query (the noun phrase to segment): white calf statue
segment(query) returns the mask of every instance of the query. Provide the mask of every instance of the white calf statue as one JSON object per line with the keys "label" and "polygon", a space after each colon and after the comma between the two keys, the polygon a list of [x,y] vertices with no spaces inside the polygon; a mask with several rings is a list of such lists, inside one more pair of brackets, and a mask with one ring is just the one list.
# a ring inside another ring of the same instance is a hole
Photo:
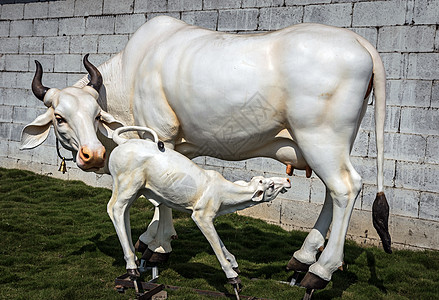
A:
{"label": "white calf statue", "polygon": [[[239,282],[237,273],[238,265],[235,258],[226,248],[214,228],[213,221],[217,216],[233,212],[264,202],[273,200],[278,194],[286,192],[291,186],[289,179],[276,177],[271,178],[255,177],[249,182],[239,181],[233,183],[227,180],[219,173],[215,171],[202,169],[189,159],[176,151],[164,147],[163,143],[159,142],[156,133],[149,128],[133,126],[117,128],[113,135],[113,140],[119,145],[113,151],[109,159],[109,169],[113,179],[113,193],[106,210],[114,224],[118,236],[123,249],[128,274],[138,276],[135,252],[131,237],[131,232],[129,218],[129,209],[132,204],[139,196],[143,195],[157,206],[164,205],[174,209],[192,213],[192,218],[204,235],[212,247],[230,283],[235,284]],[[137,139],[125,139],[119,136],[122,132],[133,131],[147,131],[153,135],[154,141]],[[165,242],[170,244],[170,239]]]}

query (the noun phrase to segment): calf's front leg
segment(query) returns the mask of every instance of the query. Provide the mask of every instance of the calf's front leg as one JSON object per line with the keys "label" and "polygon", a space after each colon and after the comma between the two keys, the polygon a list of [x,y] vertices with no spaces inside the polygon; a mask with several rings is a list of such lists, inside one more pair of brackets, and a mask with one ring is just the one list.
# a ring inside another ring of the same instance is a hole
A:
{"label": "calf's front leg", "polygon": [[234,270],[232,265],[226,257],[221,246],[222,243],[214,227],[213,222],[213,217],[206,214],[204,210],[195,210],[192,215],[192,218],[198,227],[206,238],[210,244],[222,268],[230,282],[236,282],[238,275],[236,271]]}

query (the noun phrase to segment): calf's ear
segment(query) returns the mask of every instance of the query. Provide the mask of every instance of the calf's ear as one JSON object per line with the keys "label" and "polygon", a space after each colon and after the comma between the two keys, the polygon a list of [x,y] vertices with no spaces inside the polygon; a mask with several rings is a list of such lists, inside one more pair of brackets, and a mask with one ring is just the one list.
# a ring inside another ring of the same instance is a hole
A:
{"label": "calf's ear", "polygon": [[39,116],[31,123],[25,126],[21,134],[21,145],[20,150],[31,149],[36,147],[43,143],[47,138],[50,130],[50,126],[52,123],[52,119],[54,112],[51,106],[45,113]]}
{"label": "calf's ear", "polygon": [[106,112],[102,111],[101,112],[101,120],[100,120],[98,129],[103,135],[109,138],[112,138],[113,131],[118,128],[124,126],[124,124],[117,120],[110,114]]}

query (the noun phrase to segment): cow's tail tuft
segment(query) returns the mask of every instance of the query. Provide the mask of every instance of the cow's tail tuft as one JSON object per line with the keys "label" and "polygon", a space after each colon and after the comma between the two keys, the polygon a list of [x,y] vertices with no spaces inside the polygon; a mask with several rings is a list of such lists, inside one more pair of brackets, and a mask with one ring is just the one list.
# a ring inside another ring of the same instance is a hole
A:
{"label": "cow's tail tuft", "polygon": [[124,143],[129,140],[129,139],[121,137],[120,134],[131,131],[146,132],[150,133],[152,136],[155,143],[159,143],[161,141],[159,141],[157,133],[153,130],[147,127],[135,126],[123,126],[125,127],[120,127],[116,129],[113,133],[112,138],[115,143],[119,145]]}
{"label": "cow's tail tuft", "polygon": [[391,246],[391,239],[388,228],[389,210],[389,206],[386,198],[384,194],[384,127],[386,112],[386,76],[384,66],[380,56],[376,49],[366,40],[362,37],[358,37],[357,40],[371,55],[373,63],[373,86],[375,101],[375,130],[377,157],[377,195],[372,207],[373,224],[381,239],[384,250],[388,253],[392,253]]}

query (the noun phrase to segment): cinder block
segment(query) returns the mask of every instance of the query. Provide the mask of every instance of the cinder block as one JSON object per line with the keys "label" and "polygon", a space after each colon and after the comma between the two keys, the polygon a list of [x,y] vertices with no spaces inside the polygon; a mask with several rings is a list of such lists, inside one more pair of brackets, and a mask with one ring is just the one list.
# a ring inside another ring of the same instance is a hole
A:
{"label": "cinder block", "polygon": [[264,8],[260,9],[259,24],[258,30],[275,30],[287,27],[298,23],[302,23],[303,15],[304,11],[303,7],[299,6],[297,7],[285,7]]}
{"label": "cinder block", "polygon": [[433,108],[439,108],[439,81],[433,81],[432,91],[431,102],[430,106]]}
{"label": "cinder block", "polygon": [[29,162],[31,161],[32,154],[31,150],[20,150],[20,142],[13,141],[9,141],[8,153],[8,157],[23,160]]}
{"label": "cinder block", "polygon": [[[283,199],[291,200],[293,201],[297,201],[310,202],[311,180],[311,179],[296,176],[292,176],[291,178],[290,176],[291,185],[291,189],[289,189],[287,193],[280,195]],[[263,176],[268,177],[274,177],[274,176],[278,177],[280,175],[276,174],[266,174]],[[287,175],[283,175],[282,177],[287,177]]]}
{"label": "cinder block", "polygon": [[253,7],[251,8],[269,7],[273,7],[282,6],[283,4],[283,0],[243,0],[242,3],[242,7],[244,8],[248,8]]}
{"label": "cinder block", "polygon": [[99,187],[111,189],[112,187],[112,179],[111,175],[107,174],[96,174],[96,183],[97,187]]}
{"label": "cinder block", "polygon": [[353,16],[353,26],[374,26],[397,25],[401,25],[405,23],[406,5],[406,1],[402,0],[389,0],[391,1],[363,2],[359,2],[354,4]]}
{"label": "cinder block", "polygon": [[146,13],[153,12],[166,12],[167,10],[167,5],[166,1],[158,0],[136,0],[134,4],[134,11],[135,13],[139,13],[148,12]]}
{"label": "cinder block", "polygon": [[26,159],[18,159],[17,162],[17,169],[25,170],[33,172],[40,174],[42,166],[41,163],[35,163]]}
{"label": "cinder block", "polygon": [[12,118],[13,116],[13,122],[16,123],[27,124],[32,122],[37,116],[37,112],[35,109],[26,107],[21,107],[15,106],[13,109],[13,113]]}
{"label": "cinder block", "polygon": [[242,6],[241,5],[240,1],[230,0],[204,0],[204,3],[203,10],[218,9],[222,9],[239,8]]}
{"label": "cinder block", "polygon": [[[49,8],[49,17],[54,18],[59,18],[72,17],[74,16],[74,12],[75,0],[65,0],[61,1],[56,1],[52,3],[50,3]],[[89,1],[89,3],[94,2],[96,1]]]}
{"label": "cinder block", "polygon": [[[362,179],[363,184],[371,184],[375,185],[377,179],[376,159],[368,158],[363,158],[351,157],[351,161],[355,169],[360,175]],[[385,159],[384,164],[384,186],[393,186],[394,182],[395,168],[395,161]]]}
{"label": "cinder block", "polygon": [[360,130],[359,131],[355,140],[351,153],[352,156],[363,156],[363,157],[367,156],[368,152],[369,144],[369,131]]}
{"label": "cinder block", "polygon": [[98,36],[96,35],[89,35],[85,36],[72,36],[70,40],[70,52],[71,54],[78,53],[82,54],[91,53],[97,53],[98,49]]}
{"label": "cinder block", "polygon": [[118,15],[116,16],[115,27],[115,32],[116,34],[133,33],[139,28],[146,22],[146,19],[145,14],[132,14],[130,15]]}
{"label": "cinder block", "polygon": [[156,17],[161,16],[168,16],[173,18],[180,19],[180,12],[165,12],[163,13],[148,13],[147,16],[147,21],[148,21]]}
{"label": "cinder block", "polygon": [[192,161],[201,167],[202,167],[203,169],[206,164],[206,157],[204,156],[198,156],[200,157],[196,157],[192,159]]}
{"label": "cinder block", "polygon": [[287,226],[295,228],[293,229],[305,230],[307,231],[313,227],[321,211],[322,205],[317,204],[298,201],[294,201],[282,199],[277,199],[273,201],[281,201],[281,211],[280,216],[281,226]]}
{"label": "cinder block", "polygon": [[120,52],[126,45],[128,41],[128,35],[101,35],[98,39],[98,53],[107,53],[114,54]]}
{"label": "cinder block", "polygon": [[19,38],[2,38],[0,45],[0,52],[3,54],[7,54],[9,53],[14,54],[18,53],[19,49]]}
{"label": "cinder block", "polygon": [[4,168],[12,169],[16,169],[17,167],[17,159],[12,158],[8,157],[2,157],[2,159],[0,159],[0,166]]}
{"label": "cinder block", "polygon": [[439,236],[437,233],[439,230],[439,223],[434,221],[424,220],[404,217],[396,216],[391,216],[390,221],[390,233],[392,237],[392,242],[406,245],[410,245],[423,248],[430,249],[439,249]]}
{"label": "cinder block", "polygon": [[[419,204],[421,192],[417,191],[398,188],[385,187],[384,192],[390,208],[390,214],[417,218],[419,211]],[[365,185],[363,189],[363,196],[362,209],[368,211],[372,211],[372,206],[375,199],[377,191],[376,186]]]}
{"label": "cinder block", "polygon": [[74,12],[74,16],[80,16],[82,17],[94,15],[101,15],[103,11],[103,1],[98,1],[80,0],[76,0],[75,3]]}
{"label": "cinder block", "polygon": [[80,17],[82,18],[64,18],[59,20],[59,34],[60,36],[67,35],[83,35],[85,32],[85,20],[87,19]]}
{"label": "cinder block", "polygon": [[70,37],[68,36],[59,36],[57,37],[48,37],[44,38],[44,54],[62,54],[69,53],[70,43]]}
{"label": "cinder block", "polygon": [[[423,136],[419,135],[412,134],[390,133],[385,133],[384,138],[384,155],[386,159],[391,159],[407,161],[418,162],[424,162],[424,155],[426,148],[427,141]],[[369,146],[369,157],[376,157],[376,149],[375,134],[376,133],[372,132]]]}
{"label": "cinder block", "polygon": [[36,66],[34,61],[37,60],[42,64],[44,74],[43,75],[43,85],[44,83],[45,77],[47,73],[52,72],[53,72],[54,66],[54,56],[52,55],[30,55],[30,62],[29,67],[30,71],[34,73],[36,69]]}
{"label": "cinder block", "polygon": [[101,17],[89,17],[86,21],[86,31],[85,29],[86,34],[112,34],[114,33],[115,21],[115,17],[113,16],[103,16]]}
{"label": "cinder block", "polygon": [[326,193],[326,187],[322,181],[318,178],[312,178],[311,181],[311,189],[310,202],[319,204],[323,204],[325,199]]}
{"label": "cinder block", "polygon": [[21,37],[20,40],[19,49],[19,53],[24,54],[29,54],[34,53],[32,54],[42,53],[43,51],[43,38],[39,37]]}
{"label": "cinder block", "polygon": [[425,0],[417,0],[414,9],[413,20],[415,24],[438,24],[439,22],[439,13],[438,15],[439,7],[439,2],[437,1]]}
{"label": "cinder block", "polygon": [[57,153],[56,148],[52,146],[48,146],[44,143],[39,146],[33,149],[32,150],[32,160],[33,162],[49,164],[50,165],[57,165],[58,163],[58,157]]}
{"label": "cinder block", "polygon": [[408,71],[407,78],[412,79],[434,80],[439,78],[439,68],[433,68],[431,67],[439,65],[439,53],[410,53],[408,57]]}
{"label": "cinder block", "polygon": [[439,164],[439,155],[438,151],[439,147],[439,136],[428,136],[427,139],[427,144],[426,155],[425,159],[427,163],[438,164]]}
{"label": "cinder block", "polygon": [[378,38],[378,50],[381,52],[393,52],[397,51],[406,52],[428,52],[433,51],[434,47],[435,32],[436,30],[435,26],[391,26],[389,27],[384,27],[380,28]]}
{"label": "cinder block", "polygon": [[104,0],[103,11],[104,14],[119,14],[132,13],[134,8],[134,0]]}
{"label": "cinder block", "polygon": [[378,246],[379,244],[378,240],[380,239],[376,231],[373,226],[372,220],[372,216],[371,212],[358,210],[359,209],[354,209],[352,213],[351,220],[350,219],[347,235],[347,239],[352,240],[360,244],[373,245]]}
{"label": "cinder block", "polygon": [[237,168],[223,167],[224,168],[222,174],[226,179],[233,182],[239,180],[250,181],[252,177],[258,176],[262,176],[260,175],[262,174],[251,171],[246,170],[241,168]]}
{"label": "cinder block", "polygon": [[168,0],[168,4],[167,11],[171,12],[174,11],[188,11],[201,10],[203,6],[203,0]]}
{"label": "cinder block", "polygon": [[78,180],[83,182],[91,186],[96,186],[96,174],[93,172],[85,172],[81,170],[74,165],[74,163],[70,162],[67,167],[68,171],[65,175],[67,175],[66,181],[67,180]]}
{"label": "cinder block", "polygon": [[[11,139],[11,133],[12,123],[7,122],[0,122],[0,139],[3,140],[7,141],[9,144],[9,142]],[[6,154],[7,156],[7,153]]]}
{"label": "cinder block", "polygon": [[407,107],[403,107],[401,114],[401,120],[400,129],[401,133],[424,134],[437,135],[439,131],[438,113],[437,110]]}
{"label": "cinder block", "polygon": [[10,21],[0,21],[0,37],[8,37],[10,32]]}
{"label": "cinder block", "polygon": [[419,164],[413,163],[403,162],[397,161],[397,172],[395,182],[395,186],[404,188],[408,189],[421,190],[421,191],[437,193],[439,192],[439,165],[427,164]]}
{"label": "cinder block", "polygon": [[315,5],[305,6],[303,22],[309,22],[326,24],[336,26],[343,27],[347,27],[351,26],[352,5],[350,4],[337,4]]}
{"label": "cinder block", "polygon": [[10,28],[10,35],[11,37],[24,36],[32,36],[33,25],[33,21],[31,20],[19,20],[15,21],[11,21]]}
{"label": "cinder block", "polygon": [[34,20],[34,36],[38,36],[42,37],[49,36],[56,36],[58,35],[58,31],[59,25],[58,19],[47,19],[45,20]]}
{"label": "cinder block", "polygon": [[249,30],[256,30],[258,26],[258,17],[259,11],[256,9],[244,9],[240,10],[223,10],[219,12],[218,29],[220,31],[228,31]]}
{"label": "cinder block", "polygon": [[439,205],[436,204],[439,203],[439,194],[437,193],[421,193],[421,198],[420,202],[419,215],[420,218],[425,219],[436,221],[439,221]]}
{"label": "cinder block", "polygon": [[30,89],[34,74],[31,72],[18,72],[16,75],[16,83],[15,87],[17,88],[24,89]]}
{"label": "cinder block", "polygon": [[82,64],[82,59],[81,55],[73,54],[58,54],[60,55],[55,55],[55,60],[54,71],[57,72],[78,72],[81,70]]}
{"label": "cinder block", "polygon": [[[386,119],[384,128],[386,132],[398,132],[399,130],[401,115],[401,107],[395,106],[386,106]],[[361,124],[360,129],[368,131],[375,131],[375,126],[374,105],[368,105],[367,110],[365,114]]]}
{"label": "cinder block", "polygon": [[259,158],[254,158],[246,160],[246,168],[253,171],[260,172],[267,172],[275,174],[284,175],[286,175],[286,166],[282,163],[274,159],[269,158],[257,157]]}
{"label": "cinder block", "polygon": [[216,30],[218,21],[218,12],[216,11],[194,11],[192,12],[183,12],[182,15],[182,21],[192,25],[196,25],[205,28]]}
{"label": "cinder block", "polygon": [[12,120],[13,106],[7,106],[3,105],[1,106],[0,107],[0,121],[1,123],[5,123],[12,122]]}
{"label": "cinder block", "polygon": [[[8,141],[3,139],[0,139],[0,167],[3,167],[1,161],[2,161],[7,158],[8,145]],[[0,132],[2,131],[1,128],[3,128],[4,124],[2,123],[0,123]]]}
{"label": "cinder block", "polygon": [[49,2],[40,2],[36,3],[26,3],[24,7],[24,18],[27,19],[31,19],[46,18],[48,17],[49,7]]}
{"label": "cinder block", "polygon": [[5,88],[14,88],[18,85],[16,83],[17,73],[15,72],[3,72],[1,73],[0,74],[0,87]]}
{"label": "cinder block", "polygon": [[[318,4],[324,4],[331,3],[331,0],[286,0],[285,3],[288,6],[301,5]],[[333,0],[332,2],[334,2]]]}
{"label": "cinder block", "polygon": [[0,55],[0,71],[3,71],[5,67],[5,55],[1,54]]}
{"label": "cinder block", "polygon": [[276,199],[271,202],[266,203],[262,203],[238,212],[241,215],[248,216],[254,218],[260,219],[271,223],[278,224],[280,223],[280,219],[281,201],[278,199]]}
{"label": "cinder block", "polygon": [[388,80],[386,86],[387,96],[387,105],[411,106],[418,107],[430,107],[430,102],[432,87],[432,81],[418,80]]}
{"label": "cinder block", "polygon": [[11,71],[28,71],[29,69],[29,56],[27,55],[7,55],[6,58],[5,62],[5,66],[6,70]]}
{"label": "cinder block", "polygon": [[27,105],[26,100],[27,98],[28,100],[28,91],[23,89],[15,89],[5,88],[2,93],[3,101],[4,105],[19,106],[25,107]]}
{"label": "cinder block", "polygon": [[24,13],[24,4],[5,4],[1,6],[1,19],[8,20],[16,20],[23,19]]}
{"label": "cinder block", "polygon": [[381,53],[381,57],[383,61],[385,70],[386,72],[386,79],[400,79],[405,78],[405,69],[404,67],[406,59],[407,54],[397,53]]}
{"label": "cinder block", "polygon": [[364,27],[358,27],[354,28],[348,28],[352,31],[367,39],[375,48],[377,45],[378,33],[376,28]]}
{"label": "cinder block", "polygon": [[86,73],[84,72],[79,74],[68,73],[67,76],[67,86],[71,86],[73,85],[85,76],[86,76]]}
{"label": "cinder block", "polygon": [[63,88],[67,86],[67,74],[63,73],[47,73],[44,78],[44,84],[49,87]]}

